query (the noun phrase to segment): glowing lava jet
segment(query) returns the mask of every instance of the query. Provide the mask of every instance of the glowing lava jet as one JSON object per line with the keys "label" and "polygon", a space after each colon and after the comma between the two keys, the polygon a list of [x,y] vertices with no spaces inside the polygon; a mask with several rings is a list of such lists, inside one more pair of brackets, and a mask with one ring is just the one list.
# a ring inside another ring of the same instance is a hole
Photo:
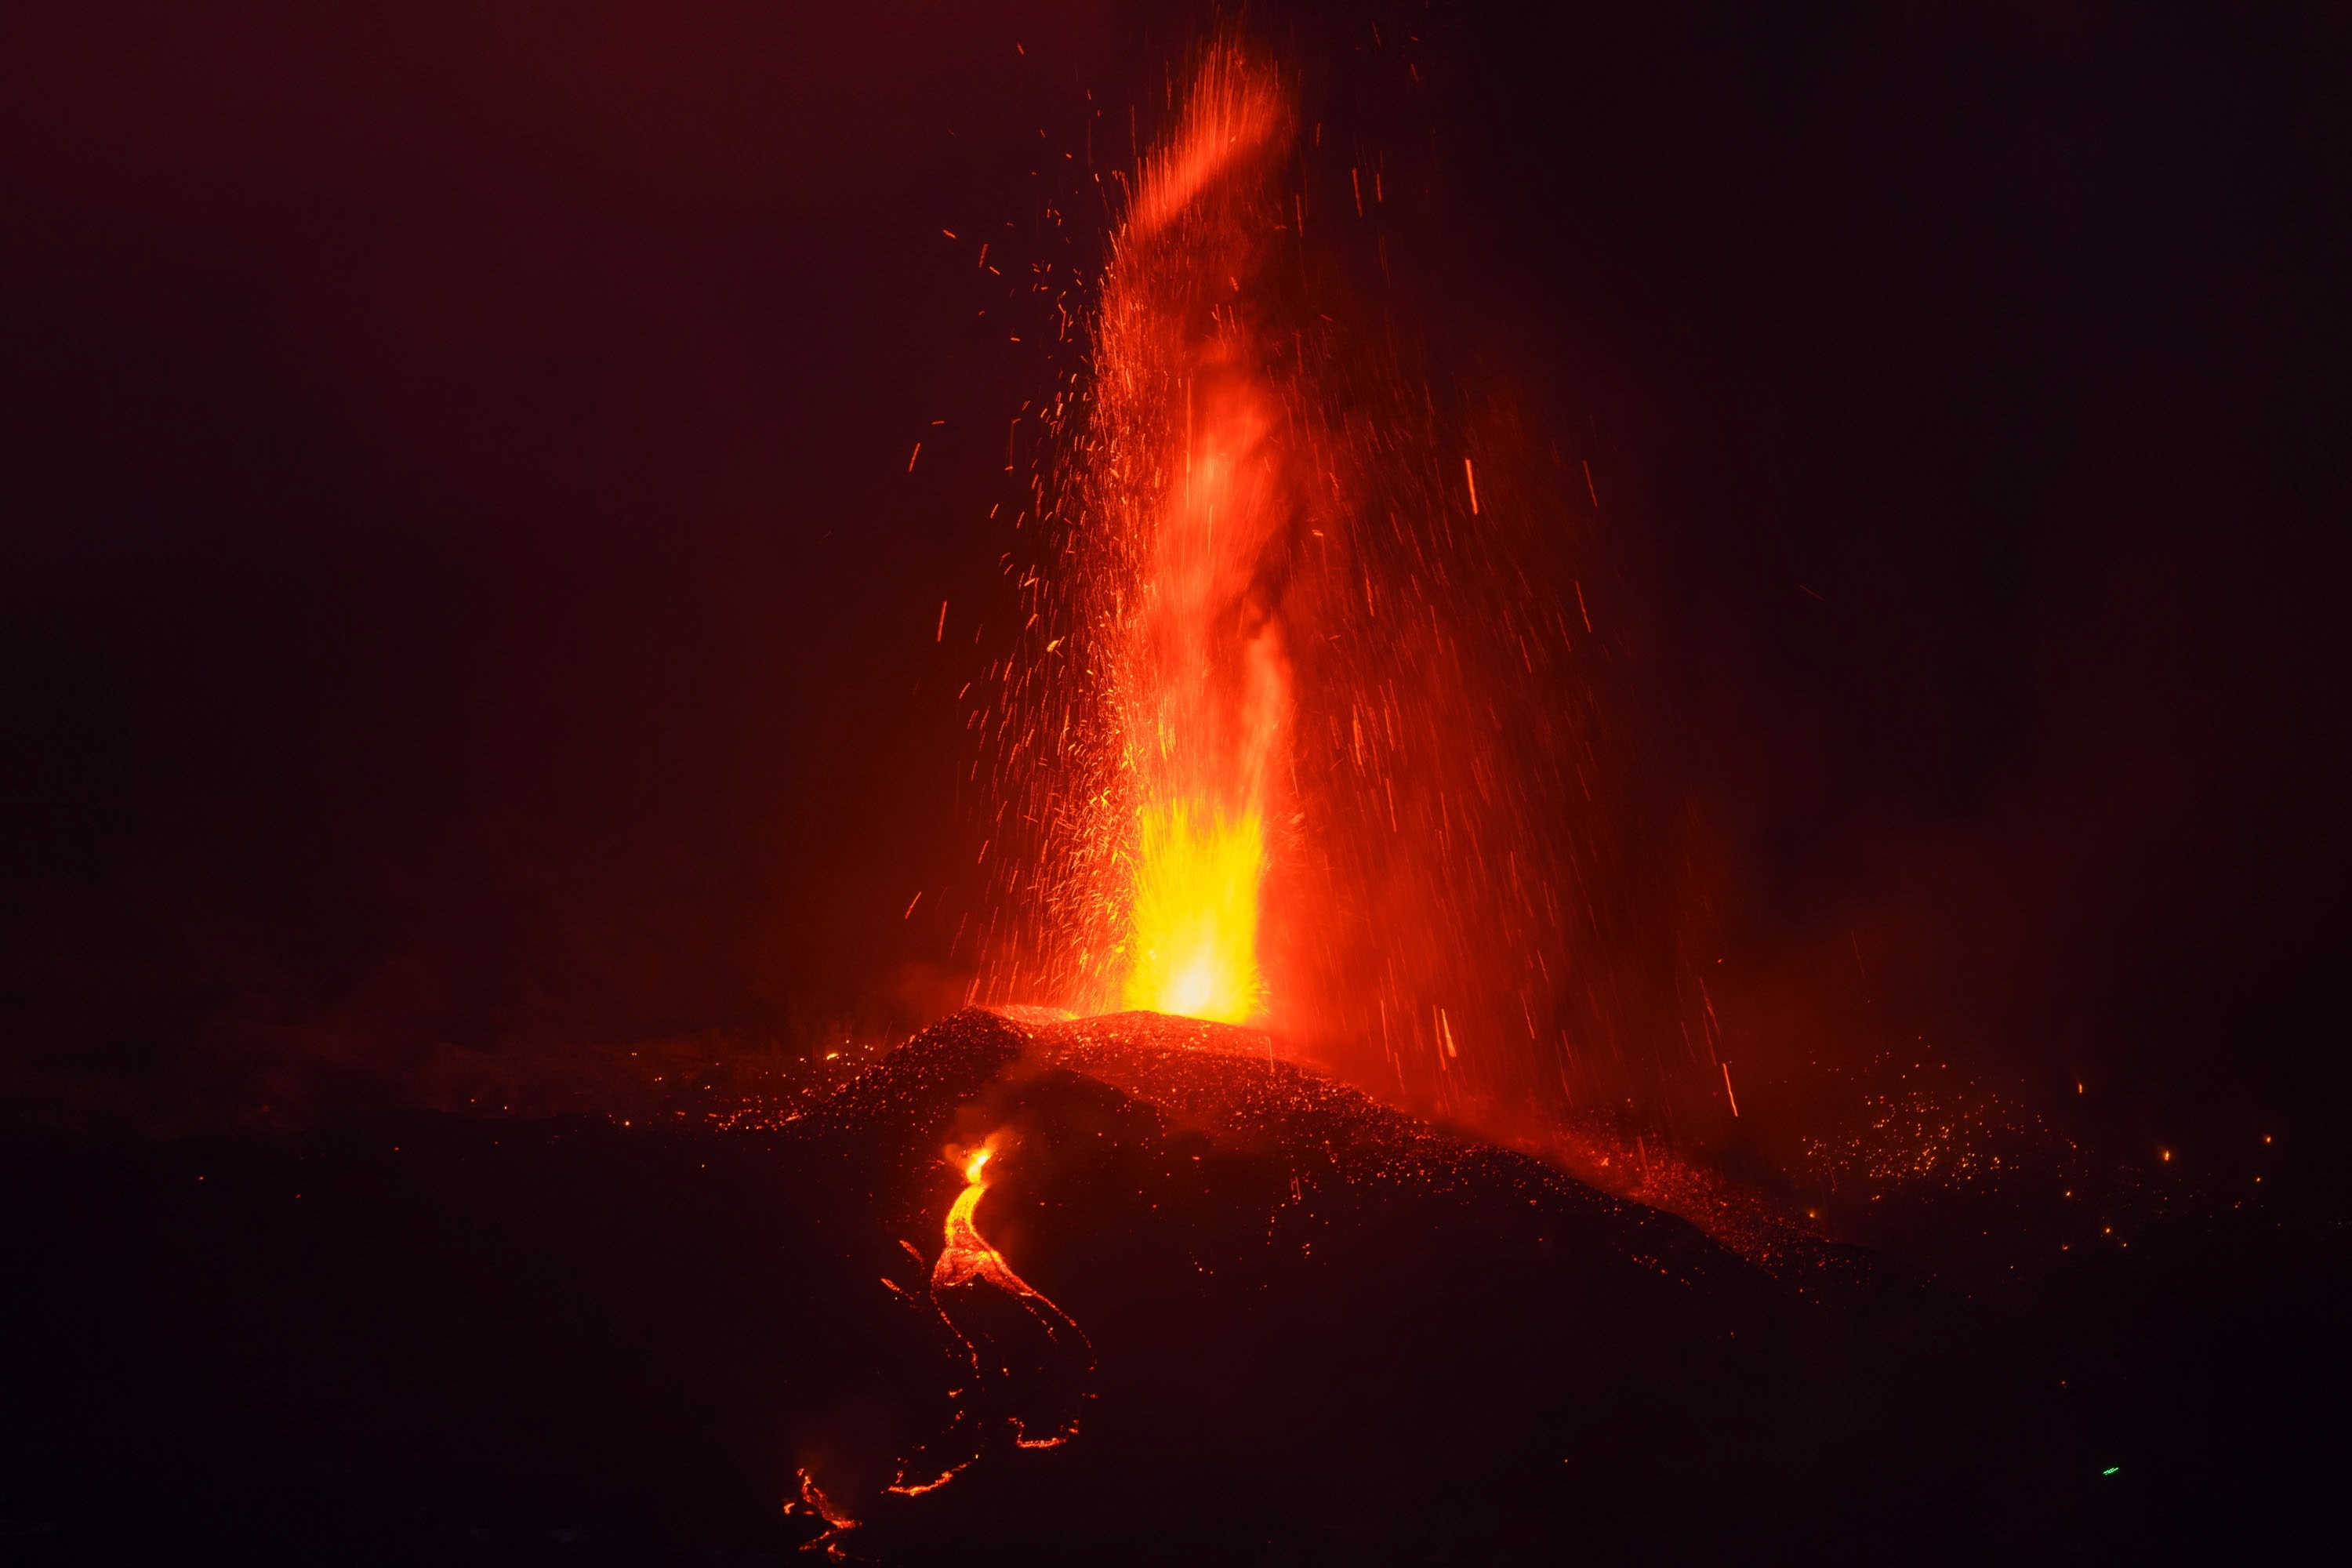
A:
{"label": "glowing lava jet", "polygon": [[1605,721],[1632,678],[1614,654],[1591,464],[1527,416],[1509,376],[1481,362],[1474,378],[1414,325],[1426,303],[1412,258],[1438,235],[1423,182],[1382,179],[1383,150],[1307,121],[1263,58],[1231,42],[1206,49],[1171,130],[1139,162],[1093,297],[1065,316],[1086,323],[1086,362],[1045,415],[1055,445],[1032,483],[1042,530],[1022,571],[1023,642],[972,718],[994,772],[982,860],[996,854],[976,1003],[1054,1002],[1083,1016],[1141,1010],[1263,1027],[1290,1054],[1416,1106],[1502,1128],[1577,1104],[1730,1117],[1706,981],[1701,857],[1684,853],[1685,804],[1628,764],[1628,726]]}
{"label": "glowing lava jet", "polygon": [[1118,760],[1091,838],[1121,870],[1097,918],[1097,1004],[1241,1022],[1265,1010],[1257,933],[1269,858],[1268,830],[1283,805],[1292,686],[1275,586],[1295,515],[1278,432],[1283,420],[1249,287],[1265,251],[1267,174],[1287,110],[1272,76],[1230,49],[1210,54],[1173,138],[1145,162],[1104,279],[1094,342],[1093,415],[1080,497],[1101,551],[1089,582]]}

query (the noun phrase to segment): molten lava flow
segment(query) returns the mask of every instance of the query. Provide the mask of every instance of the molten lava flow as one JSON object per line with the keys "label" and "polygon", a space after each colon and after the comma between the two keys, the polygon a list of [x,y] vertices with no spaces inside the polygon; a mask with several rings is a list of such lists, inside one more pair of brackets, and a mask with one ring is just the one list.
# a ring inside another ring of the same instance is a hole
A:
{"label": "molten lava flow", "polygon": [[[800,1485],[798,1505],[821,1519],[827,1527],[825,1532],[808,1544],[813,1548],[824,1548],[832,1555],[839,1555],[833,1548],[834,1540],[842,1533],[858,1527],[860,1521],[834,1502],[816,1484],[809,1470],[803,1467],[797,1473]],[[792,1511],[793,1505],[787,1504],[787,1511]]]}
{"label": "molten lava flow", "polygon": [[[1019,1277],[976,1227],[976,1212],[988,1189],[985,1173],[997,1147],[992,1137],[961,1162],[967,1185],[952,1203],[945,1224],[943,1248],[931,1271],[930,1293],[941,1318],[971,1355],[973,1375],[1002,1406],[1021,1447],[1051,1447],[1067,1440],[1077,1429],[1076,1405],[1087,1397],[1084,1385],[1093,1371],[1091,1351],[1082,1331],[1055,1303]],[[949,1479],[954,1470],[926,1487],[891,1489],[912,1496]],[[1031,1437],[1029,1428],[1040,1423],[1053,1427],[1050,1436]],[[1052,1367],[1048,1363],[1075,1361],[1072,1352],[1084,1357],[1084,1366]],[[1016,1372],[1013,1360],[1025,1353],[1038,1358]],[[1007,1299],[1021,1309],[1017,1320],[1001,1310]],[[1003,1295],[991,1300],[979,1287],[992,1287]],[[1033,1342],[1036,1330],[1043,1330],[1044,1345]]]}
{"label": "molten lava flow", "polygon": [[786,1512],[814,1514],[826,1528],[805,1546],[846,1561],[842,1538],[859,1528],[868,1504],[883,1505],[885,1496],[911,1499],[937,1490],[963,1472],[996,1439],[1009,1434],[1017,1448],[1056,1447],[1076,1435],[1079,1409],[1092,1397],[1093,1353],[1085,1333],[1051,1300],[1022,1279],[976,1227],[977,1211],[989,1188],[986,1174],[999,1145],[995,1135],[975,1149],[952,1158],[967,1184],[949,1206],[942,1248],[930,1269],[928,1301],[885,1278],[882,1284],[910,1305],[927,1306],[944,1349],[957,1365],[956,1385],[945,1390],[952,1415],[910,1451],[899,1453],[884,1485],[856,1463],[821,1456],[816,1468],[801,1468],[799,1496],[785,1504]]}
{"label": "molten lava flow", "polygon": [[930,1276],[933,1291],[982,1279],[1018,1296],[1043,1298],[1017,1276],[979,1233],[974,1221],[978,1206],[987,1190],[984,1171],[995,1150],[992,1140],[967,1157],[961,1168],[968,1186],[954,1199],[945,1223],[945,1243]]}
{"label": "molten lava flow", "polygon": [[1108,956],[1095,991],[1099,1003],[1238,1022],[1260,1015],[1266,1000],[1257,936],[1291,714],[1290,672],[1273,584],[1293,525],[1279,409],[1251,286],[1264,249],[1263,174],[1286,107],[1270,75],[1229,49],[1211,55],[1172,140],[1147,161],[1107,271],[1095,338],[1096,397],[1083,490],[1102,564],[1092,587],[1118,748],[1117,780],[1104,794],[1094,844],[1123,874],[1106,897],[1094,950]]}

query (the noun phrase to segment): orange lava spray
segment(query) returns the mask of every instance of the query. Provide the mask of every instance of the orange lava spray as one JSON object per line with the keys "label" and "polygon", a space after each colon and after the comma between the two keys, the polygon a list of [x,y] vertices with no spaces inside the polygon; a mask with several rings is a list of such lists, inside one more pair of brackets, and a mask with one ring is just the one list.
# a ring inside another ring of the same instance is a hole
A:
{"label": "orange lava spray", "polygon": [[997,880],[976,1001],[1057,1003],[1083,1014],[1137,1008],[1263,1026],[1290,1053],[1409,1104],[1504,1131],[1565,1109],[1641,1107],[1654,1125],[1676,1104],[1729,1121],[1713,1014],[1685,921],[1704,879],[1682,801],[1635,763],[1623,705],[1635,679],[1598,532],[1609,479],[1576,438],[1533,423],[1506,373],[1435,348],[1412,324],[1475,305],[1417,293],[1412,258],[1447,243],[1442,212],[1381,165],[1380,146],[1306,129],[1283,76],[1235,43],[1207,48],[1170,129],[1120,187],[1098,284],[1069,284],[1086,357],[1045,414],[1054,444],[1031,487],[1045,533],[1019,574],[1024,626],[995,705],[973,716],[995,764],[988,834]]}
{"label": "orange lava spray", "polygon": [[1173,136],[1144,163],[1105,274],[1094,339],[1094,395],[1081,504],[1102,547],[1089,582],[1105,692],[1116,736],[1116,774],[1098,798],[1091,837],[1109,875],[1093,923],[1090,1002],[1235,1022],[1260,1016],[1267,999],[1257,940],[1274,821],[1286,779],[1292,683],[1274,584],[1296,514],[1281,436],[1284,416],[1250,283],[1264,261],[1266,174],[1287,110],[1272,74],[1230,48],[1210,54]]}

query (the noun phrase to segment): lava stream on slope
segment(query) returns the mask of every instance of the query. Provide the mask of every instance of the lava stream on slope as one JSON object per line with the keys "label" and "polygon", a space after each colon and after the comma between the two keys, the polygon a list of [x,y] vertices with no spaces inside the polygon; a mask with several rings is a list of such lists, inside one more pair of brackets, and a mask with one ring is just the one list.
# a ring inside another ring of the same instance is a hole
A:
{"label": "lava stream on slope", "polygon": [[[1865,1474],[1891,1500],[1942,1487],[2008,1487],[2011,1511],[2056,1508],[2041,1449],[2065,1439],[2001,1377],[1984,1378],[1973,1330],[1931,1290],[1886,1273],[1866,1278],[1827,1306],[1674,1216],[1608,1195],[1534,1158],[1428,1124],[1270,1053],[1267,1037],[1242,1028],[1142,1013],[1063,1021],[971,1010],[924,1032],[812,1114],[871,1151],[895,1142],[908,1179],[875,1197],[884,1224],[940,1213],[940,1146],[996,1149],[947,1206],[969,1222],[987,1198],[986,1237],[943,1253],[930,1277],[968,1291],[985,1279],[1000,1322],[1052,1295],[1052,1324],[1086,1324],[1093,1398],[1083,1437],[1048,1456],[1018,1454],[998,1413],[1046,1386],[1046,1358],[1008,1359],[953,1487],[877,1489],[847,1509],[865,1521],[856,1550],[899,1562],[944,1561],[974,1538],[1003,1542],[1006,1562],[1081,1561],[1110,1550],[1133,1557],[1132,1521],[1166,1517],[1168,1561],[1233,1545],[1223,1535],[1272,1510],[1305,1561],[1420,1561],[1427,1552],[1498,1557],[1570,1536],[1602,1543],[1697,1538],[1740,1516],[1768,1537],[1828,1543],[1867,1532],[1868,1510],[1828,1521],[1790,1506],[1833,1470],[1843,1491]],[[1706,1472],[1722,1507],[1675,1517],[1673,1496],[1691,1473]],[[961,1376],[948,1356],[934,1378]]]}

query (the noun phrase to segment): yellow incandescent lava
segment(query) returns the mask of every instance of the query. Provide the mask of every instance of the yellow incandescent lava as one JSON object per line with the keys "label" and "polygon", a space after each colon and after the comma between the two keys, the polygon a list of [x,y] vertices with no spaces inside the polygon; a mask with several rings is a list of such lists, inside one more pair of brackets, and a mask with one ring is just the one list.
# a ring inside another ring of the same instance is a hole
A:
{"label": "yellow incandescent lava", "polygon": [[1145,811],[1139,825],[1129,957],[1121,1000],[1126,1007],[1228,1022],[1242,1022],[1260,1012],[1264,989],[1256,956],[1260,894],[1265,872],[1265,831],[1259,812],[1221,813],[1180,802]]}

